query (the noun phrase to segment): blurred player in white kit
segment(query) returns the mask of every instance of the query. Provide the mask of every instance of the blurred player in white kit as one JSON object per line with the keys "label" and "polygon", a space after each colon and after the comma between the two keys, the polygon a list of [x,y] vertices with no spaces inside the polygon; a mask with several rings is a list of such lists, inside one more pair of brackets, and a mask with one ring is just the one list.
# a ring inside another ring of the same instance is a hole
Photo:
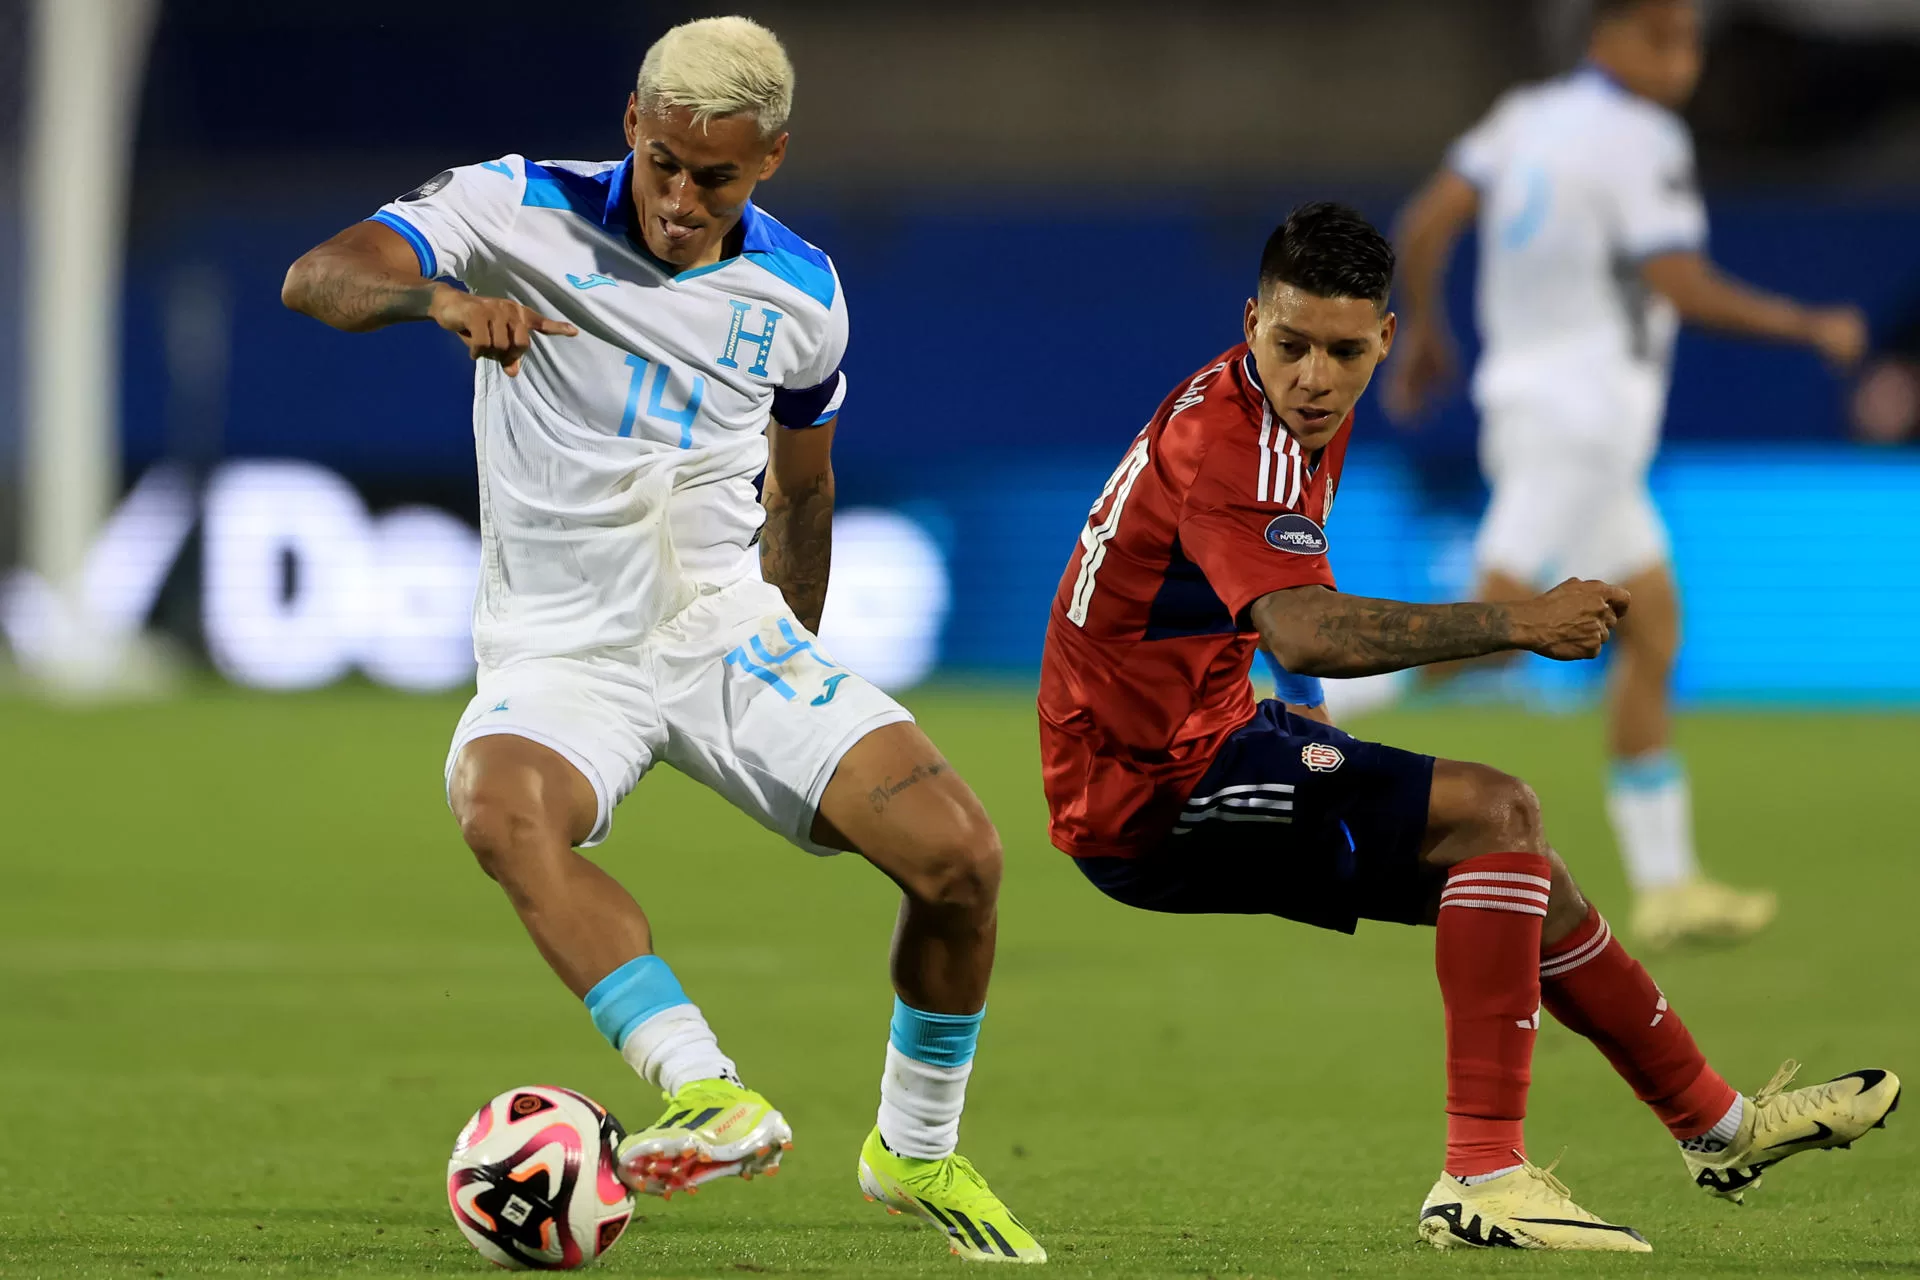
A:
{"label": "blurred player in white kit", "polygon": [[1647,492],[1647,471],[1658,444],[1679,322],[1812,347],[1842,369],[1859,361],[1868,340],[1864,319],[1853,307],[1810,307],[1752,289],[1720,273],[1706,257],[1707,231],[1688,128],[1676,112],[1691,97],[1702,66],[1701,22],[1694,0],[1596,0],[1587,59],[1566,77],[1510,90],[1452,149],[1444,165],[1401,215],[1402,326],[1388,402],[1402,419],[1415,416],[1452,373],[1454,347],[1444,313],[1442,278],[1454,241],[1477,219],[1481,253],[1476,306],[1485,347],[1471,384],[1481,421],[1481,463],[1492,493],[1475,545],[1480,599],[1524,599],[1557,577],[1600,578],[1629,588],[1634,609],[1618,633],[1608,696],[1609,812],[1635,895],[1633,927],[1643,943],[1657,947],[1693,938],[1739,939],[1765,928],[1776,911],[1772,892],[1736,890],[1703,876],[1694,852],[1687,778],[1670,740],[1670,682],[1678,644],[1678,606],[1665,527]]}

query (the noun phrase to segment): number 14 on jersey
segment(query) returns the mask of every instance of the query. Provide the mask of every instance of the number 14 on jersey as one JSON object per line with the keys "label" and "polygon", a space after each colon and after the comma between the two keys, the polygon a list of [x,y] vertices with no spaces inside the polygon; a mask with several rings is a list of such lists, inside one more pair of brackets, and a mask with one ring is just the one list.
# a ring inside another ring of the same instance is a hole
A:
{"label": "number 14 on jersey", "polygon": [[666,361],[653,361],[628,353],[624,363],[632,369],[621,422],[617,434],[623,438],[631,438],[637,419],[641,414],[642,395],[646,396],[645,417],[679,429],[678,447],[686,449],[692,446],[692,430],[706,392],[706,378],[694,374],[691,390],[684,405],[678,409],[667,408],[664,400],[674,370]]}

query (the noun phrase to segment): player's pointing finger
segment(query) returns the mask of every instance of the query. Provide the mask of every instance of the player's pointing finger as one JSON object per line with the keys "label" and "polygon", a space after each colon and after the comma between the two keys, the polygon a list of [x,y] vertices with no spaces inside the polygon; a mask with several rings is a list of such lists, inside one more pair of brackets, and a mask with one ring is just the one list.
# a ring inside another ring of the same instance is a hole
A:
{"label": "player's pointing finger", "polygon": [[580,332],[576,326],[568,322],[552,319],[534,314],[531,322],[533,330],[538,333],[560,336],[576,336]]}
{"label": "player's pointing finger", "polygon": [[514,316],[505,322],[507,344],[509,352],[516,357],[530,347],[534,330],[529,317],[523,314]]}

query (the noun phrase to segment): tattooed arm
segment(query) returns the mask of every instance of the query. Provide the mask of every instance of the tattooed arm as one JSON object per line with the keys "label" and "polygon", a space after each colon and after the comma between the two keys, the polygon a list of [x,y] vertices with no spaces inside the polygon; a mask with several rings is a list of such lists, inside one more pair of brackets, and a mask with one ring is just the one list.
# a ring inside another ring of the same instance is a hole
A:
{"label": "tattooed arm", "polygon": [[1596,657],[1630,602],[1627,592],[1602,582],[1570,580],[1539,596],[1521,602],[1424,605],[1346,595],[1317,585],[1270,592],[1253,603],[1250,614],[1265,644],[1290,672],[1323,677],[1354,677],[1511,650],[1528,650],[1560,661]]}
{"label": "tattooed arm", "polygon": [[835,493],[830,454],[834,423],[798,430],[768,423],[769,458],[763,495],[766,517],[761,536],[761,565],[764,578],[780,590],[801,624],[817,633],[826,597],[831,556],[832,519]]}
{"label": "tattooed arm", "polygon": [[436,292],[455,289],[420,276],[418,259],[405,240],[389,227],[370,221],[356,224],[306,253],[289,268],[282,290],[283,305],[347,332],[366,332],[392,323],[428,319]]}
{"label": "tattooed arm", "polygon": [[516,375],[535,334],[571,336],[579,332],[573,325],[544,317],[515,301],[469,294],[421,276],[415,252],[397,232],[377,222],[358,223],[304,254],[288,271],[281,294],[284,305],[346,332],[367,332],[395,323],[431,319],[463,340],[472,359],[491,358],[503,364],[508,375]]}

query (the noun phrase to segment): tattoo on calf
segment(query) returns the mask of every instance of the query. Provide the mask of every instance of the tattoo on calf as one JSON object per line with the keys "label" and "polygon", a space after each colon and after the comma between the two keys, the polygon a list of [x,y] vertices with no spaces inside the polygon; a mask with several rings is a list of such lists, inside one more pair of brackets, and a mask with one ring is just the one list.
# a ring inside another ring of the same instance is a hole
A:
{"label": "tattoo on calf", "polygon": [[908,788],[920,782],[950,771],[951,766],[944,762],[937,762],[930,765],[917,765],[903,778],[897,782],[891,777],[884,778],[881,784],[870,791],[869,800],[875,813],[884,811],[892,798]]}

